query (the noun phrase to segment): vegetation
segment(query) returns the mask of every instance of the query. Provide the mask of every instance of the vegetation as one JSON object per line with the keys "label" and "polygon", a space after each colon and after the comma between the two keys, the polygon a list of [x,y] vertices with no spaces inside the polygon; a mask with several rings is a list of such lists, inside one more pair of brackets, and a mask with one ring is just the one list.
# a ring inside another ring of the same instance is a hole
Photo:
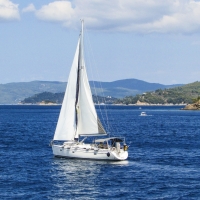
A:
{"label": "vegetation", "polygon": [[141,95],[132,96],[128,96],[122,99],[118,99],[115,103],[129,104],[134,104],[138,102],[138,101],[151,104],[189,104],[195,102],[197,102],[200,98],[200,81],[199,83],[198,81],[193,83],[178,87],[166,89],[158,89],[152,92],[148,92],[144,93]]}
{"label": "vegetation", "polygon": [[[98,97],[93,96],[93,98],[95,103],[113,103],[134,104],[138,102],[145,102],[151,104],[179,104],[184,103],[189,104],[193,103],[199,99],[200,93],[200,82],[196,82],[182,86],[174,87],[175,85],[169,87],[159,84],[148,83],[134,79],[126,79],[128,80],[123,80],[111,82],[101,82],[101,84],[98,82],[90,82],[92,91],[93,93],[97,93]],[[34,104],[43,101],[52,101],[49,103],[54,103],[61,104],[62,102],[64,93],[61,91],[65,91],[66,83],[59,82],[43,81],[32,81],[34,82],[20,83],[16,83],[0,84],[0,104],[17,104],[18,102]],[[127,96],[123,99],[119,99],[107,97],[112,96],[120,98]],[[103,94],[101,90],[99,84],[103,89]],[[106,96],[106,98],[99,96]],[[94,83],[95,85],[95,91],[94,88]]]}
{"label": "vegetation", "polygon": [[[17,104],[24,99],[43,92],[60,93],[65,91],[67,82],[45,81],[33,81],[31,82],[24,82],[14,83],[0,84],[0,104]],[[143,81],[135,79],[124,79],[126,80],[121,80],[110,82],[106,82],[90,81],[90,86],[93,94],[97,94],[99,96],[112,96],[118,98],[122,98],[126,96],[134,95],[138,94],[142,94],[143,92],[156,90],[156,89],[160,88],[162,89],[167,88],[171,88],[176,86],[178,85],[165,85],[153,83],[150,83]]]}
{"label": "vegetation", "polygon": [[[114,98],[110,96],[105,97],[97,96],[93,95],[93,99],[94,103],[99,104],[103,103],[110,104],[135,104],[139,101],[140,102],[150,104],[189,104],[197,102],[200,100],[200,82],[195,82],[193,83],[178,87],[166,89],[158,89],[154,91],[150,92],[147,92],[140,95],[130,96],[126,96],[125,98],[121,99]],[[61,93],[43,92],[42,93],[36,94],[30,97],[24,99],[21,103],[26,104],[36,104],[42,102],[45,104],[52,103],[61,104],[63,100],[64,94],[64,92]]]}
{"label": "vegetation", "polygon": [[193,100],[193,103],[196,103],[200,101],[200,96],[196,97],[198,98],[191,99]]}
{"label": "vegetation", "polygon": [[36,104],[42,102],[44,102],[46,104],[51,103],[55,103],[59,104],[61,103],[63,99],[64,93],[54,93],[48,92],[44,92],[42,93],[36,94],[30,97],[26,98],[22,101],[21,102],[21,103],[26,104]]}
{"label": "vegetation", "polygon": [[[26,98],[22,101],[20,102],[23,104],[37,104],[42,102],[42,103],[46,104],[51,103],[62,104],[62,103],[64,96],[64,92],[60,93],[42,92],[43,93],[36,94],[30,97]],[[117,100],[118,99],[109,96],[107,97],[102,97],[93,95],[93,99],[94,103],[98,103],[98,104],[102,103],[111,104]]]}

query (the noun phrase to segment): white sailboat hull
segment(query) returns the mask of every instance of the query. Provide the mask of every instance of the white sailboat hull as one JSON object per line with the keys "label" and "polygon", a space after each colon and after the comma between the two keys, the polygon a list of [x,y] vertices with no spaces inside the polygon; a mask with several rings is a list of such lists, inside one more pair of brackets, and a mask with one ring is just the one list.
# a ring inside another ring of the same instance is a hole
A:
{"label": "white sailboat hull", "polygon": [[76,144],[71,146],[57,145],[52,145],[52,148],[54,156],[58,157],[73,158],[87,159],[100,160],[122,160],[126,160],[128,156],[128,152],[121,149],[118,151],[115,149],[117,148],[101,149],[95,147],[91,147],[93,146],[89,144],[85,144],[79,145]]}

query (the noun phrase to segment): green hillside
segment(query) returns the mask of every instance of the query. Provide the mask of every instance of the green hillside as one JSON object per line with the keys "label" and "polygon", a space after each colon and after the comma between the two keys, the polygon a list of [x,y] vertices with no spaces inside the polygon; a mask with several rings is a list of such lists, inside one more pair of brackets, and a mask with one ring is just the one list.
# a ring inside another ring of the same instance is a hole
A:
{"label": "green hillside", "polygon": [[[46,92],[57,93],[64,92],[67,84],[66,82],[50,81],[33,81],[29,82],[24,82],[14,83],[0,84],[0,104],[16,104],[21,101],[25,98],[27,98],[39,93]],[[110,96],[118,98],[123,98],[123,97],[132,95],[141,94],[144,92],[148,91],[152,91],[160,88],[162,89],[167,88],[171,88],[176,86],[178,85],[164,85],[156,83],[150,83],[143,81],[135,79],[123,79],[125,80],[121,80],[110,82],[106,82],[90,81],[90,84],[93,95],[97,93],[98,96]]]}
{"label": "green hillside", "polygon": [[130,104],[134,104],[138,102],[137,101],[143,102],[151,104],[184,104],[193,103],[193,100],[199,96],[200,96],[200,81],[199,83],[198,81],[193,83],[178,87],[166,89],[158,89],[154,91],[150,92],[143,93],[142,95],[130,96],[126,96],[125,98],[117,100],[116,103]]}
{"label": "green hillside", "polygon": [[[22,101],[20,102],[23,104],[37,104],[41,102],[51,103],[62,104],[62,103],[64,96],[64,92],[60,93],[43,92],[43,93],[36,94],[30,97],[26,98]],[[110,104],[116,101],[118,99],[108,96],[110,97],[102,97],[93,95],[93,99],[94,103],[99,103],[97,104],[103,103]]]}

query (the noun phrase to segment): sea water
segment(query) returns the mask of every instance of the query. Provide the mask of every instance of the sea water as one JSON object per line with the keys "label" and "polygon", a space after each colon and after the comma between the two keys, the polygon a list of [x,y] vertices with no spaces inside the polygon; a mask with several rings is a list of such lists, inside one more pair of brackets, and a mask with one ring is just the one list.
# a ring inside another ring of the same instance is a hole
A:
{"label": "sea water", "polygon": [[[0,135],[1,139],[0,146],[0,199],[174,199],[200,199],[200,111],[181,111],[179,106],[142,106],[141,109],[137,106],[108,106],[107,112],[101,110],[97,107],[98,114],[101,119],[108,130],[110,136],[122,136],[126,138],[126,142],[129,146],[129,158],[125,161],[116,162],[70,159],[61,159],[53,157],[51,148],[49,144],[53,137],[60,109],[60,106],[0,106]],[[148,116],[139,116],[142,111],[146,112]],[[104,123],[109,118],[109,124]]]}

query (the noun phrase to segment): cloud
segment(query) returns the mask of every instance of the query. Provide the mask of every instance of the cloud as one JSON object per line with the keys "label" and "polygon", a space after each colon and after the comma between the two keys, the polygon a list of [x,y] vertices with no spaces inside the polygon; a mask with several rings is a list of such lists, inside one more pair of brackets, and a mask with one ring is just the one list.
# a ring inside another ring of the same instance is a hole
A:
{"label": "cloud", "polygon": [[13,3],[9,0],[0,0],[0,21],[4,21],[19,20],[20,18],[18,7],[18,4],[15,4]]}
{"label": "cloud", "polygon": [[32,12],[36,11],[35,6],[33,4],[29,4],[26,8],[22,9],[22,12]]}
{"label": "cloud", "polygon": [[36,16],[41,20],[57,22],[71,28],[79,25],[79,19],[84,18],[88,29],[97,29],[113,31],[119,31],[143,33],[150,33],[154,32],[163,33],[192,33],[200,31],[200,2],[193,0],[167,0],[163,1],[157,0],[109,0],[65,0],[55,1],[46,5],[43,5],[40,9],[35,12]]}
{"label": "cloud", "polygon": [[74,13],[74,11],[72,7],[71,2],[65,1],[57,1],[50,3],[47,5],[42,6],[42,8],[37,11],[36,10],[36,15],[39,19],[44,20],[56,22],[60,22],[66,24],[70,24],[71,20],[72,22],[72,17]]}

